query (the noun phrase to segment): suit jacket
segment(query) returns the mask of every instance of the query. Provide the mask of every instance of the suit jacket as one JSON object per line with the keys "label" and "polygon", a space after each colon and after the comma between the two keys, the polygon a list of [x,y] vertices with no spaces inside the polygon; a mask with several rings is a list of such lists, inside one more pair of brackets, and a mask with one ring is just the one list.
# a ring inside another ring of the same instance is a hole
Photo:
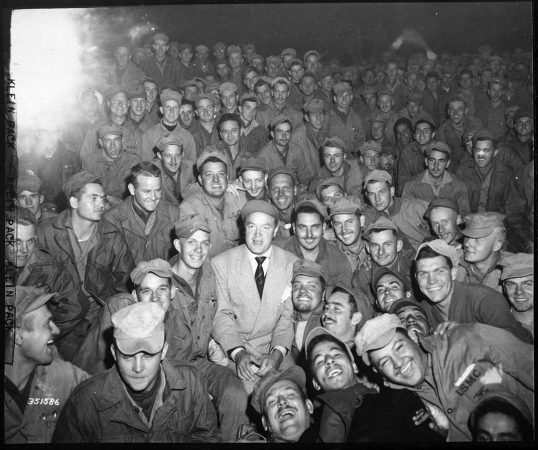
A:
{"label": "suit jacket", "polygon": [[291,299],[291,283],[293,264],[298,258],[294,255],[278,247],[273,245],[261,300],[256,285],[253,271],[248,258],[248,250],[244,244],[224,252],[213,258],[212,263],[216,276],[218,304],[213,326],[213,336],[226,352],[241,346],[258,357],[268,355],[274,346],[279,345],[291,350],[294,330],[292,323],[293,307]]}

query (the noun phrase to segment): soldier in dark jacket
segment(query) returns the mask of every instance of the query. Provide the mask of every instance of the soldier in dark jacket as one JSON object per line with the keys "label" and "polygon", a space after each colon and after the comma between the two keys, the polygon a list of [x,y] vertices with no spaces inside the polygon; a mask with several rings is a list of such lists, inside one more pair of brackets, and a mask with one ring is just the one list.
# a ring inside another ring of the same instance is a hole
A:
{"label": "soldier in dark jacket", "polygon": [[86,317],[88,321],[92,320],[106,300],[115,293],[128,291],[127,284],[129,274],[135,265],[133,257],[122,234],[108,222],[102,219],[105,197],[100,180],[88,172],[82,171],[72,176],[64,185],[64,193],[71,207],[53,219],[47,219],[38,226],[37,234],[40,244],[52,254],[56,260],[62,263],[67,271],[77,282],[90,301],[90,307]]}
{"label": "soldier in dark jacket", "polygon": [[49,303],[49,308],[52,313],[53,320],[60,330],[54,341],[64,359],[71,361],[76,353],[86,327],[84,319],[89,307],[89,302],[78,284],[70,273],[66,271],[63,264],[57,261],[48,251],[38,247],[36,232],[36,220],[28,209],[20,209],[15,211],[7,211],[6,218],[6,227],[13,227],[16,239],[14,246],[6,245],[6,274],[13,270],[15,285],[20,286],[31,286],[44,288],[49,292],[59,293]]}
{"label": "soldier in dark jacket", "polygon": [[157,302],[141,302],[122,308],[111,316],[114,327],[114,342],[110,349],[116,362],[114,367],[83,382],[71,395],[60,415],[52,442],[203,442],[218,442],[220,438],[215,412],[206,389],[196,368],[186,365],[173,366],[164,359],[168,349],[168,343],[165,337],[164,310]]}
{"label": "soldier in dark jacket", "polygon": [[179,209],[177,205],[161,199],[162,192],[161,187],[161,174],[159,169],[149,161],[145,161],[134,166],[131,171],[131,177],[128,188],[131,195],[119,204],[111,209],[104,215],[104,219],[114,225],[124,237],[134,257],[136,263],[156,258],[169,259],[172,255],[173,248],[172,239],[172,233],[175,221],[179,218]]}
{"label": "soldier in dark jacket", "polygon": [[468,192],[471,212],[497,211],[504,212],[505,205],[512,174],[511,169],[503,164],[497,157],[498,153],[497,144],[492,135],[486,130],[480,130],[473,137],[473,159],[462,158],[462,161],[456,171],[456,175],[465,182]]}

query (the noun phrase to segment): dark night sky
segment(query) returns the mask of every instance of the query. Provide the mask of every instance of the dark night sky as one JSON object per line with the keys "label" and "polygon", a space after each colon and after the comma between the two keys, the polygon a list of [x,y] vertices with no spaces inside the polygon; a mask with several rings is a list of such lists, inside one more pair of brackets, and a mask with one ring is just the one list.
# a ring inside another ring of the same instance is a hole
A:
{"label": "dark night sky", "polygon": [[222,39],[226,44],[252,42],[263,55],[280,52],[284,47],[291,46],[297,49],[300,54],[311,48],[347,59],[359,51],[356,35],[358,31],[363,37],[363,54],[382,51],[406,26],[420,31],[434,51],[446,50],[454,52],[473,50],[481,44],[488,43],[501,50],[520,46],[530,50],[532,41],[532,3],[528,2],[379,3],[359,3],[225,4],[141,6],[99,9],[95,10],[101,24],[115,24],[118,31],[143,19],[148,19],[178,42],[184,42],[212,44]]}

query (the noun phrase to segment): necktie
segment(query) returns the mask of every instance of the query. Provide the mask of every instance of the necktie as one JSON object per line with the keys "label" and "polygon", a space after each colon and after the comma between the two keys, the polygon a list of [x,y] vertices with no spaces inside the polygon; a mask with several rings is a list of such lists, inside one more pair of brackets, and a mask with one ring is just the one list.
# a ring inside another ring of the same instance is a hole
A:
{"label": "necktie", "polygon": [[258,264],[255,273],[255,280],[259,294],[260,298],[261,299],[263,292],[264,284],[265,280],[265,276],[262,265],[266,258],[267,257],[255,257],[257,264]]}

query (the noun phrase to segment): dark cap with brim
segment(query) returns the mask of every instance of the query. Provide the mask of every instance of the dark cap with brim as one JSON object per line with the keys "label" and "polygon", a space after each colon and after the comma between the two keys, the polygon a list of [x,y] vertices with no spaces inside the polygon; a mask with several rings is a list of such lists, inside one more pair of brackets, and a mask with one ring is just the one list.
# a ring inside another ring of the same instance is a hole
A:
{"label": "dark cap with brim", "polygon": [[265,398],[268,391],[274,384],[280,381],[289,380],[296,384],[298,389],[304,393],[305,392],[306,376],[303,369],[296,365],[294,365],[285,370],[272,371],[263,376],[254,386],[254,388],[251,400],[251,405],[258,413],[263,415],[265,411]]}

